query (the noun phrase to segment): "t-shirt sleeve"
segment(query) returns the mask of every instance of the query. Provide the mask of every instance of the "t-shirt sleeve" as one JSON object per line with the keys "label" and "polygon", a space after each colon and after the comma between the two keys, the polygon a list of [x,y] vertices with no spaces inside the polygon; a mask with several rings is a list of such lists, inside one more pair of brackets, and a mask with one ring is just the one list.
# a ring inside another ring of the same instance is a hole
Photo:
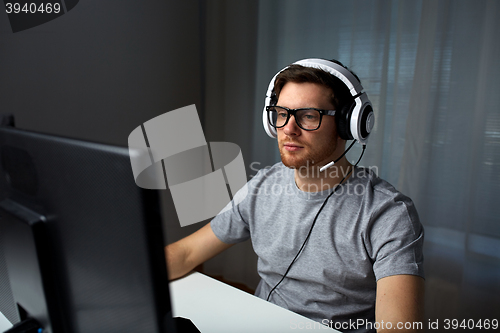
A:
{"label": "t-shirt sleeve", "polygon": [[250,238],[250,233],[247,222],[243,220],[237,209],[232,209],[216,216],[210,223],[212,230],[219,240],[225,243],[232,244],[242,242]]}
{"label": "t-shirt sleeve", "polygon": [[[225,243],[232,244],[242,242],[250,238],[250,230],[248,221],[250,217],[250,210],[251,202],[254,197],[253,195],[254,181],[251,180],[241,189],[235,194],[233,201],[228,204],[229,209],[224,209],[223,212],[218,214],[210,223],[212,230],[219,240]],[[237,204],[234,202],[240,202]]]}
{"label": "t-shirt sleeve", "polygon": [[370,255],[373,261],[373,270],[377,280],[387,276],[404,274],[413,275],[424,277],[423,260],[423,251],[424,231],[413,203],[409,198],[400,194],[384,202],[372,215],[370,220],[369,239],[369,249]]}

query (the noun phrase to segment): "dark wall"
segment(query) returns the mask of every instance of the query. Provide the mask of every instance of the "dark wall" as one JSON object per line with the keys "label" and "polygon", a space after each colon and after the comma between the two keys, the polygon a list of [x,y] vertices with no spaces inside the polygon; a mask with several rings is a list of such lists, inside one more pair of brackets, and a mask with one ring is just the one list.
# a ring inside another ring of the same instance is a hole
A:
{"label": "dark wall", "polygon": [[0,113],[6,112],[15,114],[16,127],[126,146],[129,133],[140,124],[153,117],[174,109],[191,104],[200,105],[201,98],[200,71],[200,14],[198,1],[108,0],[82,0],[71,10],[57,19],[24,31],[13,33],[5,10],[0,12]]}
{"label": "dark wall", "polygon": [[[0,11],[0,114],[13,113],[18,128],[125,146],[130,132],[142,123],[163,113],[191,104],[196,104],[199,112],[202,99],[202,66],[200,12],[200,2],[196,0],[171,1],[157,0],[82,0],[65,14],[47,23],[14,33],[3,5]],[[179,238],[180,229],[169,192],[162,191],[165,222],[173,230],[167,234],[173,239]],[[5,297],[7,291],[0,289],[0,298]],[[12,321],[16,315],[5,313]],[[182,230],[184,234],[191,230]]]}

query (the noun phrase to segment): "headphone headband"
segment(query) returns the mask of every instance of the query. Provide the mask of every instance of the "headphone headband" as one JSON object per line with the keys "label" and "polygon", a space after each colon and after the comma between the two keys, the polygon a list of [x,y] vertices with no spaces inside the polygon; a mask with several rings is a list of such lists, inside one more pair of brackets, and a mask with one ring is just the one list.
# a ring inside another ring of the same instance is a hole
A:
{"label": "headphone headband", "polygon": [[300,65],[306,67],[317,68],[329,73],[338,78],[346,85],[350,92],[351,96],[355,96],[362,92],[363,88],[360,83],[358,79],[348,70],[342,66],[330,61],[322,59],[303,59],[305,60],[300,60],[292,64]]}
{"label": "headphone headband", "polygon": [[[370,102],[359,80],[348,70],[342,66],[334,62],[322,59],[313,58],[296,61],[291,65],[298,65],[322,70],[336,77],[345,84],[354,100],[353,104],[344,108],[336,115],[338,131],[341,137],[346,140],[354,139],[363,144],[365,144],[374,124],[373,110]],[[272,79],[268,87],[265,100],[265,104],[263,112],[263,123],[266,133],[271,137],[276,138],[277,134],[276,129],[269,124],[267,114],[265,107],[271,104],[271,99],[273,95],[275,81],[277,76],[289,67],[289,65],[278,72]]]}

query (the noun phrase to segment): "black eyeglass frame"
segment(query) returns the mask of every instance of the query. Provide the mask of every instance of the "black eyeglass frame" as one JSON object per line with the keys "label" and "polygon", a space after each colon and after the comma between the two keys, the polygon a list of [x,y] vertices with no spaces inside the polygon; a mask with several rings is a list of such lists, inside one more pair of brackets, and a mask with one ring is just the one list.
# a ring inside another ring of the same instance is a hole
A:
{"label": "black eyeglass frame", "polygon": [[[282,128],[287,125],[291,115],[293,115],[297,124],[302,130],[309,131],[313,131],[319,129],[321,124],[323,115],[327,115],[334,116],[336,112],[336,110],[326,110],[310,107],[306,108],[290,109],[289,108],[275,105],[270,105],[272,106],[266,106],[266,110],[268,114],[268,123],[273,127],[277,129]],[[320,117],[318,125],[315,129],[309,129],[303,128],[299,120],[298,122],[295,116],[296,112],[300,111],[304,111],[302,110],[315,110],[319,112],[320,113]],[[277,126],[272,124],[270,112],[270,108],[273,108],[271,107],[276,107],[281,108],[287,110],[287,118],[285,122],[282,126]]]}

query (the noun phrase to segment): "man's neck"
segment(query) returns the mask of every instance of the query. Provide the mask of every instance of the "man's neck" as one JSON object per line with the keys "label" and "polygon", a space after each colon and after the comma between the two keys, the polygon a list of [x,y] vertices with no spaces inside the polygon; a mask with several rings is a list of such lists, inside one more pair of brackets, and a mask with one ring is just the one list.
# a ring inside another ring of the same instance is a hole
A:
{"label": "man's neck", "polygon": [[303,168],[295,169],[295,183],[300,190],[306,192],[319,192],[335,188],[343,179],[347,180],[352,173],[353,166],[347,161],[346,156],[329,168],[319,173],[320,166],[311,166],[307,168]]}

